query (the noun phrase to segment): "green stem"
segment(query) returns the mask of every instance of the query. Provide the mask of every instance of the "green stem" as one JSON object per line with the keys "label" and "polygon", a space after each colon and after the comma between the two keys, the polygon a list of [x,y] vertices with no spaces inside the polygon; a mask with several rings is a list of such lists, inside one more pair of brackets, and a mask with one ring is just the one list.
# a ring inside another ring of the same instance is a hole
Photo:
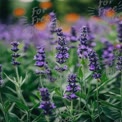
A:
{"label": "green stem", "polygon": [[27,111],[27,122],[30,122],[30,111]]}
{"label": "green stem", "polygon": [[0,93],[0,98],[3,109],[2,111],[5,119],[5,122],[8,122],[8,118],[6,114],[4,104],[2,98],[1,91]]}
{"label": "green stem", "polygon": [[40,78],[41,87],[44,88],[43,83],[41,79],[41,75]]}
{"label": "green stem", "polygon": [[70,112],[72,120],[74,121],[73,112],[73,99],[71,102]]}
{"label": "green stem", "polygon": [[45,116],[46,121],[49,122],[50,122],[49,117],[47,116]]}
{"label": "green stem", "polygon": [[96,95],[97,99],[97,105],[99,117],[99,121],[101,122],[100,114],[99,107],[99,95],[98,84],[99,80],[98,80],[96,85],[97,89],[97,95],[96,93],[97,97]]}
{"label": "green stem", "polygon": [[18,70],[18,67],[15,67],[15,70],[18,83],[20,83]]}

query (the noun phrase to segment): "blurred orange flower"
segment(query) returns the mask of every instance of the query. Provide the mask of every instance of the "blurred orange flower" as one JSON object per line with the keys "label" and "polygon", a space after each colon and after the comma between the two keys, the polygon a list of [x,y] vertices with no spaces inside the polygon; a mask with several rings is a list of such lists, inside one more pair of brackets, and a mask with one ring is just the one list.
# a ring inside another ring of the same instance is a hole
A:
{"label": "blurred orange flower", "polygon": [[14,15],[20,17],[18,16],[23,16],[25,13],[25,9],[23,8],[18,8],[14,9],[13,13]]}
{"label": "blurred orange flower", "polygon": [[45,29],[47,24],[45,23],[47,22],[39,22],[35,24],[34,27],[39,30],[44,30]]}
{"label": "blurred orange flower", "polygon": [[110,18],[115,16],[116,12],[112,9],[108,9],[105,13],[106,17],[109,17]]}
{"label": "blurred orange flower", "polygon": [[50,20],[50,16],[47,14],[46,14],[42,17],[42,21],[45,22],[49,22]]}
{"label": "blurred orange flower", "polygon": [[75,22],[79,20],[80,19],[80,15],[76,13],[70,13],[65,16],[65,20],[68,22]]}
{"label": "blurred orange flower", "polygon": [[98,21],[102,21],[102,19],[101,18],[96,16],[92,16],[91,19],[91,20]]}
{"label": "blurred orange flower", "polygon": [[42,4],[41,2],[39,6],[44,9],[48,9],[52,7],[53,6],[51,2],[42,2]]}

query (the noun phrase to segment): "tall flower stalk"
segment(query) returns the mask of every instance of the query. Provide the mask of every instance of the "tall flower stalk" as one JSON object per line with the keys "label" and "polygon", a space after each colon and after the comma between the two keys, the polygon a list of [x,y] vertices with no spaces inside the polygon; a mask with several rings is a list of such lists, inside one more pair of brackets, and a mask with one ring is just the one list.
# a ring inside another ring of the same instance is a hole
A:
{"label": "tall flower stalk", "polygon": [[[100,81],[101,74],[100,73],[101,68],[99,62],[98,61],[99,59],[95,51],[90,51],[88,55],[89,57],[90,64],[89,65],[89,70],[93,72],[93,78],[97,79],[98,80],[96,81]],[[97,101],[97,105],[99,117],[99,121],[101,122],[100,114],[99,107],[100,109],[99,104],[99,98],[98,94],[99,96],[98,86],[98,82],[97,82],[96,86],[97,90],[96,97]]]}
{"label": "tall flower stalk", "polygon": [[38,68],[36,71],[36,74],[42,75],[46,75],[50,81],[54,81],[54,78],[52,77],[52,73],[48,66],[48,62],[47,64],[46,59],[45,51],[44,47],[37,47],[37,53],[34,57],[35,62],[36,60],[35,66],[39,67]]}
{"label": "tall flower stalk", "polygon": [[88,39],[89,35],[88,34],[88,30],[87,26],[83,26],[81,32],[79,39],[80,43],[78,49],[78,54],[79,58],[87,58],[88,56],[88,51],[90,50],[88,44],[89,40]]}
{"label": "tall flower stalk", "polygon": [[69,83],[66,87],[66,93],[64,94],[64,98],[71,100],[77,99],[78,98],[76,94],[79,90],[81,90],[79,85],[77,85],[77,78],[76,80],[77,76],[74,74],[72,74],[68,76],[68,83]]}
{"label": "tall flower stalk", "polygon": [[42,98],[42,102],[40,104],[39,108],[41,108],[44,112],[45,115],[49,115],[52,114],[52,110],[56,107],[53,102],[52,104],[50,101],[50,96],[49,92],[47,88],[40,88],[39,90]]}
{"label": "tall flower stalk", "polygon": [[21,55],[18,54],[19,48],[18,47],[19,43],[17,42],[13,42],[11,43],[12,47],[11,50],[13,51],[12,58],[12,63],[15,67],[16,78],[15,76],[13,79],[9,77],[9,76],[5,74],[8,80],[12,82],[15,86],[16,90],[16,92],[15,92],[22,103],[23,104],[26,106],[27,110],[25,111],[27,115],[27,122],[30,122],[30,116],[29,118],[30,113],[27,103],[24,98],[22,92],[21,86],[22,88],[22,86],[25,82],[27,78],[27,73],[26,75],[23,79],[19,74],[18,69],[19,64],[20,66],[20,62],[17,61],[17,58]]}
{"label": "tall flower stalk", "polygon": [[67,60],[69,57],[68,51],[68,47],[65,45],[67,44],[66,39],[63,33],[61,28],[58,28],[57,31],[58,40],[58,44],[56,48],[57,51],[56,58],[57,63],[61,64],[59,65],[61,66],[56,66],[56,70],[60,71],[64,71],[68,68],[67,67],[65,64],[63,67],[63,65]]}

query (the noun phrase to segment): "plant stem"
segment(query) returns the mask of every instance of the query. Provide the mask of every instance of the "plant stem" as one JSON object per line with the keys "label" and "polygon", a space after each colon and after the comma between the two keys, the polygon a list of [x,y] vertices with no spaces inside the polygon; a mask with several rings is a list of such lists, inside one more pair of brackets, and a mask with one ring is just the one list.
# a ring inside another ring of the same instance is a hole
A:
{"label": "plant stem", "polygon": [[27,111],[27,122],[30,122],[30,113],[31,112]]}
{"label": "plant stem", "polygon": [[18,67],[15,67],[15,70],[18,83],[20,83],[18,70]]}
{"label": "plant stem", "polygon": [[98,85],[99,82],[97,80],[96,88],[97,86],[97,105],[99,117],[99,121],[101,122],[100,114],[99,107],[99,96],[98,98],[99,94]]}
{"label": "plant stem", "polygon": [[70,111],[71,117],[74,121],[73,114],[73,101],[72,99],[71,104]]}
{"label": "plant stem", "polygon": [[50,122],[49,117],[47,116],[45,116],[47,122]]}

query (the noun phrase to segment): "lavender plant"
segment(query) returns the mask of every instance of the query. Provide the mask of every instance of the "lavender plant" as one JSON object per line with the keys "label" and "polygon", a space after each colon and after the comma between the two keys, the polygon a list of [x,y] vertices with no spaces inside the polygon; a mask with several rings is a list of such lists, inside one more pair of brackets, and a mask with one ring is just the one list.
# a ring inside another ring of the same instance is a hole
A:
{"label": "lavender plant", "polygon": [[[17,25],[13,25],[12,28],[16,34],[14,32],[12,37],[15,41],[11,43],[11,51],[6,49],[10,49],[10,41],[8,45],[1,41],[5,39],[9,40],[9,36],[12,34],[7,35],[9,32],[8,26],[4,26],[0,24],[0,41],[1,39],[0,45],[1,49],[0,54],[1,56],[0,61],[2,65],[0,65],[0,84],[5,84],[0,86],[0,122],[67,122],[100,122],[104,121],[106,122],[121,121],[122,115],[122,94],[121,75],[122,67],[121,44],[121,24],[120,22],[118,34],[119,36],[119,44],[114,41],[117,38],[114,31],[114,25],[109,27],[108,32],[106,38],[111,41],[105,42],[104,49],[101,47],[103,46],[99,40],[101,35],[105,36],[103,32],[106,30],[103,28],[108,26],[100,24],[91,20],[88,22],[83,21],[78,22],[74,25],[72,25],[71,32],[64,33],[61,28],[57,29],[56,24],[56,17],[54,13],[50,14],[51,18],[50,27],[46,29],[39,32],[35,31],[35,36],[31,35],[34,37],[23,35],[25,36],[20,37],[20,33],[23,29],[23,27],[18,27]],[[23,50],[23,42],[18,43],[17,40],[23,40],[25,39],[34,43],[28,42],[29,45],[28,50],[26,53],[27,57],[23,59],[23,52],[20,51]],[[101,64],[103,60],[104,65],[111,66],[108,68],[112,69],[112,65],[116,63],[117,69],[112,75],[105,74],[105,68]],[[55,40],[55,32],[58,37],[56,48],[48,49],[55,45],[49,45],[48,41],[49,39],[49,35],[53,34],[54,38],[50,41]],[[78,29],[83,25],[87,25],[82,27],[81,33],[79,39],[80,44],[79,45],[77,39],[78,33]],[[70,44],[67,39],[76,47],[69,50]],[[54,78],[52,76],[56,77],[55,82],[48,82],[49,80]],[[118,53],[115,52],[116,45],[119,45]],[[76,67],[78,60],[81,61],[79,67]],[[35,44],[41,45],[36,49],[34,45]],[[45,41],[44,47],[42,46],[43,40]],[[81,59],[78,58],[77,53],[77,49],[79,55]],[[102,57],[98,59],[98,55],[102,55]],[[56,61],[55,63],[54,55],[56,55]],[[34,38],[38,36],[38,41]],[[33,56],[35,61],[35,67],[34,65]],[[12,57],[12,66],[10,61]],[[2,72],[2,66],[5,69]],[[35,69],[38,69],[35,75]],[[90,23],[90,27],[89,27],[88,23]],[[63,73],[56,72],[58,71]],[[39,77],[36,75],[37,73]]]}

